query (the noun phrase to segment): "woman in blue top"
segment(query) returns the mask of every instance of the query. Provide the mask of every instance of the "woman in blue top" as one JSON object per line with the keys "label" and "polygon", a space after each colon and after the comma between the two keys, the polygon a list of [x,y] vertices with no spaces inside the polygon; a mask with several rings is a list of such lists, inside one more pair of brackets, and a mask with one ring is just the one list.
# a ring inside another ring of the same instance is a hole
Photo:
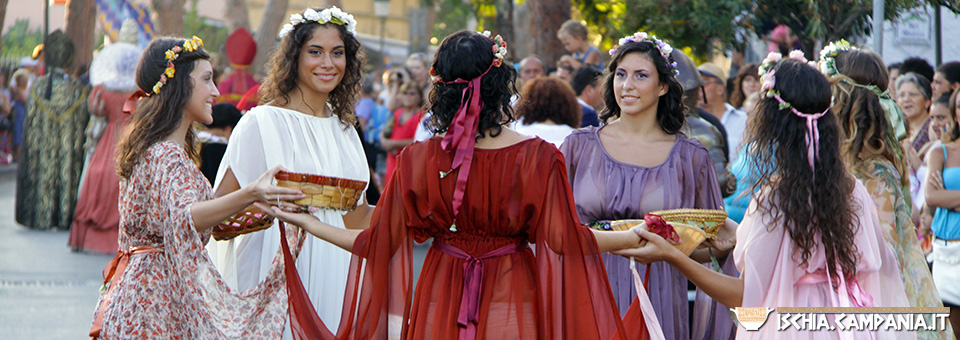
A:
{"label": "woman in blue top", "polygon": [[958,90],[950,98],[949,111],[953,116],[954,123],[943,127],[941,132],[942,152],[930,152],[927,157],[927,166],[930,170],[925,191],[926,204],[937,209],[931,228],[935,236],[933,243],[933,259],[934,263],[932,273],[934,282],[937,287],[944,305],[950,307],[951,314],[950,319],[955,334],[960,334],[960,286],[956,282],[960,281],[960,213],[958,209],[960,205],[960,144],[957,140],[960,135],[960,123],[958,123]]}
{"label": "woman in blue top", "polygon": [[562,43],[566,51],[572,53],[572,61],[568,58],[562,58],[561,62],[570,62],[574,70],[586,65],[602,71],[603,67],[603,62],[601,52],[589,42],[587,29],[580,21],[571,19],[563,23],[557,33],[557,37]]}

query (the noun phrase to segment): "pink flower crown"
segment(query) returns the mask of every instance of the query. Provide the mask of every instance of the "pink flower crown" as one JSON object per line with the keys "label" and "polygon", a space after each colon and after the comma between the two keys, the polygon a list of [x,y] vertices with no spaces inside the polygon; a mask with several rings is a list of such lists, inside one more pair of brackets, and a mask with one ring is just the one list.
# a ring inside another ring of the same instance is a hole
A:
{"label": "pink flower crown", "polygon": [[175,68],[174,63],[179,57],[181,51],[193,52],[203,46],[203,40],[196,36],[193,36],[193,38],[189,40],[185,40],[182,46],[178,45],[175,46],[165,52],[165,58],[167,61],[167,66],[160,78],[160,80],[152,87],[152,93],[159,94],[162,88],[167,82],[169,78],[173,78],[175,74]]}
{"label": "pink flower crown", "polygon": [[[494,43],[491,49],[494,57],[491,67],[500,67],[503,63],[507,54],[507,44],[499,34],[492,38],[491,37],[491,32],[489,31],[478,32],[478,33],[493,41]],[[432,66],[429,72],[431,79],[434,83],[445,83],[441,77],[438,74]],[[458,79],[451,82],[467,82],[464,80]]]}
{"label": "pink flower crown", "polygon": [[654,35],[650,35],[645,32],[637,32],[632,35],[624,37],[618,40],[618,44],[608,51],[611,56],[615,54],[618,48],[630,42],[651,42],[655,46],[671,68],[674,76],[679,76],[678,63],[672,59],[671,56],[673,49],[669,44],[658,38]]}

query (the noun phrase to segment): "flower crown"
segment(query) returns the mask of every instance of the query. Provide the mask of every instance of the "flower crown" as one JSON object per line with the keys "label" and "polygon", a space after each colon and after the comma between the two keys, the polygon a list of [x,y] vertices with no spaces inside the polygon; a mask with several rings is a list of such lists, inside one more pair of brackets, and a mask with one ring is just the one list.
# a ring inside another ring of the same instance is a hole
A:
{"label": "flower crown", "polygon": [[857,49],[844,39],[833,42],[829,44],[820,51],[820,60],[818,66],[819,70],[829,77],[840,73],[836,66],[836,58],[840,51],[845,51],[855,49]]}
{"label": "flower crown", "polygon": [[[783,58],[782,54],[775,52],[770,52],[758,68],[758,72],[762,83],[760,95],[765,98],[779,98],[779,92],[774,89],[776,81],[775,76],[775,71],[770,69]],[[805,57],[802,51],[798,50],[794,50],[789,53],[788,58],[800,61],[808,64],[810,63]],[[792,107],[790,103],[782,100],[778,100],[780,103],[780,108],[784,109]]]}
{"label": "flower crown", "polygon": [[159,94],[162,88],[167,82],[169,78],[173,78],[175,74],[175,67],[174,62],[179,58],[180,52],[184,51],[188,52],[192,52],[203,46],[203,40],[196,36],[194,36],[189,40],[185,40],[181,47],[180,45],[176,45],[165,52],[165,58],[167,61],[167,66],[160,78],[160,80],[152,87],[152,93]]}
{"label": "flower crown", "polygon": [[[500,67],[503,63],[508,52],[507,44],[499,34],[492,38],[491,37],[491,32],[489,31],[478,32],[478,33],[493,41],[492,51],[494,59],[490,67]],[[429,72],[432,81],[436,83],[443,83],[443,80],[432,67]]]}
{"label": "flower crown", "polygon": [[311,8],[306,9],[302,15],[298,13],[290,15],[290,23],[284,25],[279,33],[279,38],[283,38],[293,31],[296,26],[302,23],[309,22],[316,22],[320,24],[332,23],[346,27],[347,31],[352,35],[356,36],[356,27],[357,23],[353,15],[347,13],[335,6],[324,9],[319,12]]}
{"label": "flower crown", "polygon": [[[789,109],[790,112],[796,116],[806,120],[806,130],[805,141],[807,148],[807,159],[811,170],[815,172],[815,160],[818,159],[819,151],[819,138],[818,119],[822,117],[830,110],[829,105],[823,112],[817,113],[805,113],[798,110],[780,96],[780,92],[774,89],[776,81],[775,76],[775,70],[770,70],[784,57],[779,53],[771,52],[763,61],[759,67],[759,73],[762,83],[760,93],[761,97],[768,98],[772,98],[778,102],[780,110]],[[794,50],[789,53],[788,58],[800,61],[816,69],[816,64],[807,60],[801,50]]]}
{"label": "flower crown", "polygon": [[619,39],[618,44],[609,50],[610,56],[614,55],[619,47],[631,42],[643,42],[645,41],[653,43],[671,68],[674,75],[678,77],[679,73],[677,62],[672,59],[671,55],[673,48],[667,43],[659,39],[654,35],[650,35],[645,32],[636,32],[631,36],[627,36]]}

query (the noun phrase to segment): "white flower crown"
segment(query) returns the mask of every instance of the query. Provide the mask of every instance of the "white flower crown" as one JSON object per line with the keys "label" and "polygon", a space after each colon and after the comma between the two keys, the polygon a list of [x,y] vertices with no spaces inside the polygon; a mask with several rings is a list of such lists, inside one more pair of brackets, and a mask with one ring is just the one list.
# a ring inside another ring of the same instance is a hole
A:
{"label": "white flower crown", "polygon": [[309,22],[316,22],[320,24],[332,23],[346,27],[347,31],[352,35],[356,36],[356,27],[357,23],[353,15],[347,13],[334,6],[318,12],[311,8],[306,9],[302,15],[298,13],[290,15],[290,23],[284,25],[279,33],[279,38],[283,38],[293,31],[296,26],[302,23]]}

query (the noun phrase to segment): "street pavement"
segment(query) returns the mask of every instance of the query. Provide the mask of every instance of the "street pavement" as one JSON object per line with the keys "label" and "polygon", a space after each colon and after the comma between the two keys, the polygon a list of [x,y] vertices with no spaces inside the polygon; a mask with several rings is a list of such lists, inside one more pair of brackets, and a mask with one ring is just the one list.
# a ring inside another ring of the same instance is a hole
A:
{"label": "street pavement", "polygon": [[[16,166],[0,165],[0,340],[87,339],[102,280],[102,271],[113,255],[107,255],[72,252],[67,245],[68,232],[35,231],[16,224],[14,216],[15,199]],[[419,276],[420,267],[430,244],[414,245],[415,279]]]}
{"label": "street pavement", "polygon": [[102,279],[101,270],[113,256],[72,252],[67,245],[69,232],[36,231],[19,226],[14,219],[16,166],[4,165],[0,167],[0,264],[0,339],[89,339],[88,334]]}

